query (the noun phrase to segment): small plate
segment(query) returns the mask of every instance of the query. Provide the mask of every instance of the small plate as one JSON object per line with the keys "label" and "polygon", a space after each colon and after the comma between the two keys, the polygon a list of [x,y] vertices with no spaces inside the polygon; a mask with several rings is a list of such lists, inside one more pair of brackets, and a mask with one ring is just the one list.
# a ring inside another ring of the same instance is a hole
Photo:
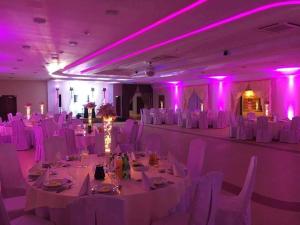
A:
{"label": "small plate", "polygon": [[154,177],[152,178],[151,179],[151,180],[153,184],[153,185],[157,186],[161,186],[167,184],[168,181],[164,178],[162,177]]}
{"label": "small plate", "polygon": [[67,181],[66,179],[51,179],[49,180],[44,182],[43,185],[44,187],[49,188],[56,188],[60,187],[68,182]]}
{"label": "small plate", "polygon": [[100,185],[96,187],[95,186],[95,191],[99,193],[111,193],[113,190],[115,186],[112,184],[102,184]]}

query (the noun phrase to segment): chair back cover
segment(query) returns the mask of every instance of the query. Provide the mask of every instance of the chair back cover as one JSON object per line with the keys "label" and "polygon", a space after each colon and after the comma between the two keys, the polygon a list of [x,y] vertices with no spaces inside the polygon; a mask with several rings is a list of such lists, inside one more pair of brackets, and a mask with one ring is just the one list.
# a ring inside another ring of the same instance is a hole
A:
{"label": "chair back cover", "polygon": [[257,129],[261,129],[263,130],[268,129],[268,117],[264,116],[261,116],[257,118]]}
{"label": "chair back cover", "polygon": [[247,173],[245,181],[242,189],[238,196],[238,197],[241,202],[242,207],[245,209],[247,208],[249,204],[251,199],[252,193],[254,189],[256,175],[257,165],[257,156],[252,156],[250,160],[250,162]]}
{"label": "chair back cover", "polygon": [[94,153],[100,155],[104,153],[105,152],[104,149],[104,134],[102,131],[101,133],[97,132],[95,134],[95,144]]}
{"label": "chair back cover", "polygon": [[171,125],[175,124],[174,123],[174,113],[173,109],[168,109],[166,113],[166,121],[165,119],[166,124]]}
{"label": "chair back cover", "polygon": [[3,225],[10,225],[10,220],[4,204],[4,203],[1,193],[0,194],[0,224]]}
{"label": "chair back cover", "polygon": [[34,126],[33,130],[34,134],[35,142],[35,161],[44,161],[45,159],[44,141],[45,137],[41,126]]}
{"label": "chair back cover", "polygon": [[291,127],[292,130],[300,130],[300,116],[296,116],[292,118]]}
{"label": "chair back cover", "polygon": [[65,138],[68,151],[67,152],[68,155],[73,155],[78,153],[76,147],[75,135],[75,131],[73,129],[65,128],[61,128],[59,131],[59,136],[60,136]]}
{"label": "chair back cover", "polygon": [[185,127],[191,129],[192,127],[192,118],[191,113],[192,112],[188,111],[186,113],[186,122]]}
{"label": "chair back cover", "polygon": [[62,112],[59,117],[58,120],[58,125],[61,129],[63,126],[63,125],[66,121],[66,117],[67,113],[66,112]]}
{"label": "chair back cover", "polygon": [[114,196],[96,195],[91,196],[87,196],[81,197],[73,201],[68,207],[70,214],[70,225],[126,225],[130,225],[126,221],[126,217],[125,202],[123,199],[112,197]]}
{"label": "chair back cover", "polygon": [[8,113],[7,116],[9,122],[11,122],[13,119],[13,114],[12,113]]}
{"label": "chair back cover", "polygon": [[191,141],[189,148],[187,163],[188,174],[191,178],[200,176],[203,166],[205,154],[206,144],[202,139],[198,138]]}
{"label": "chair back cover", "polygon": [[43,130],[43,132],[46,138],[52,137],[57,130],[58,130],[58,126],[54,120],[53,118],[49,118],[51,119],[46,119],[41,121],[41,126]]}
{"label": "chair back cover", "polygon": [[28,134],[27,134],[25,130],[25,126],[22,120],[14,120],[11,122],[12,128],[12,143],[16,145],[16,149],[19,150],[25,150],[30,148],[30,138]]}
{"label": "chair back cover", "polygon": [[190,225],[215,225],[215,218],[217,209],[218,197],[220,193],[221,188],[223,179],[223,174],[219,172],[212,172],[200,178],[197,183],[197,187],[196,191],[195,196],[192,203]]}
{"label": "chair back cover", "polygon": [[66,141],[64,137],[57,136],[53,136],[48,138],[47,137],[44,141],[45,155],[45,161],[50,162],[52,162],[63,159],[67,155],[68,149],[67,151],[67,146]]}
{"label": "chair back cover", "polygon": [[198,121],[199,125],[199,128],[202,129],[207,129],[208,127],[208,117],[207,112],[200,112],[199,115],[199,123]]}
{"label": "chair back cover", "polygon": [[248,112],[250,113],[247,113],[247,119],[250,120],[255,120],[256,118],[256,114],[252,112]]}
{"label": "chair back cover", "polygon": [[25,182],[22,173],[17,155],[15,146],[12,144],[1,144],[0,147],[0,173],[1,191],[4,196],[11,196],[13,190],[19,190],[23,188],[25,189]]}

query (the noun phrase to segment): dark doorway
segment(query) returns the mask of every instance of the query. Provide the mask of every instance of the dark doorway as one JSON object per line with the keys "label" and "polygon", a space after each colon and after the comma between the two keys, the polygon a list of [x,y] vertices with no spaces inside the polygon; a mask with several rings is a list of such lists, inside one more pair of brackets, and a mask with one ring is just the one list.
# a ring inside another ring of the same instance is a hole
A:
{"label": "dark doorway", "polygon": [[7,120],[7,114],[9,113],[13,113],[11,114],[15,115],[17,111],[17,101],[16,96],[10,95],[3,95],[1,96],[0,97],[0,116],[1,116],[3,120]]}
{"label": "dark doorway", "polygon": [[140,111],[143,107],[144,109],[144,103],[142,97],[138,96],[137,99],[137,112],[135,113],[140,114]]}
{"label": "dark doorway", "polygon": [[121,116],[121,96],[117,96],[115,97],[116,105],[116,112],[117,116]]}
{"label": "dark doorway", "polygon": [[158,107],[161,108],[165,108],[165,96],[163,95],[159,95],[158,98]]}

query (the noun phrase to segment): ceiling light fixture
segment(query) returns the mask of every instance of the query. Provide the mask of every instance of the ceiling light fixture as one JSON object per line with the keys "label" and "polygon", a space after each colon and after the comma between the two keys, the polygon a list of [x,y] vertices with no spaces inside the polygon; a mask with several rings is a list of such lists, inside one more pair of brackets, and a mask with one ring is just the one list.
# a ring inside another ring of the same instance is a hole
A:
{"label": "ceiling light fixture", "polygon": [[100,64],[95,65],[91,67],[81,71],[81,73],[85,73],[111,64],[114,63],[139,55],[146,52],[178,41],[195,35],[212,29],[232,22],[248,16],[274,8],[282,7],[283,6],[296,5],[300,5],[300,1],[286,1],[282,2],[278,2],[269,4],[252,9],[227,18],[197,29],[170,39],[153,45],[145,48],[114,59],[110,61]]}
{"label": "ceiling light fixture", "polygon": [[22,48],[25,49],[30,49],[32,47],[29,45],[22,45]]}
{"label": "ceiling light fixture", "polygon": [[38,17],[34,17],[33,19],[34,23],[41,24],[42,24],[46,23],[46,19],[44,18]]}
{"label": "ceiling light fixture", "polygon": [[78,42],[74,41],[69,41],[69,45],[73,47],[78,45]]}
{"label": "ceiling light fixture", "polygon": [[78,60],[73,63],[72,63],[65,67],[63,71],[70,69],[85,62],[90,60],[95,57],[119,45],[126,42],[147,32],[158,26],[171,20],[182,14],[191,10],[197,7],[207,1],[208,0],[197,0],[197,1],[165,17],[133,33],[128,36],[117,41],[97,51]]}
{"label": "ceiling light fixture", "polygon": [[228,76],[210,76],[209,78],[211,79],[222,80],[226,78]]}

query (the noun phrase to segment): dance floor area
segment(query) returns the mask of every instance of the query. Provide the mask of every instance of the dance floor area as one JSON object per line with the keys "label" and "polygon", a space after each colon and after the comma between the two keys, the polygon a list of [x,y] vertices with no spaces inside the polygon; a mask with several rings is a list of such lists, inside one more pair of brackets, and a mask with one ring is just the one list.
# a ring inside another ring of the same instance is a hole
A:
{"label": "dance floor area", "polygon": [[[142,146],[146,136],[154,133],[160,135],[162,142],[162,150],[172,152],[178,159],[185,163],[187,156],[190,141],[196,138],[201,138],[207,143],[207,149],[204,162],[203,174],[212,171],[221,171],[224,173],[223,192],[229,195],[237,194],[242,187],[247,170],[250,157],[255,154],[258,158],[258,165],[256,181],[254,192],[252,198],[252,217],[253,225],[263,225],[267,224],[282,225],[298,224],[300,217],[300,181],[298,173],[300,166],[300,150],[299,145],[276,143],[276,147],[272,144],[258,144],[253,141],[238,141],[228,138],[228,129],[211,129],[205,130],[180,128],[175,125],[145,125],[141,145]],[[34,163],[34,149],[27,151],[19,151],[18,154],[21,164],[22,169],[25,174]]]}

